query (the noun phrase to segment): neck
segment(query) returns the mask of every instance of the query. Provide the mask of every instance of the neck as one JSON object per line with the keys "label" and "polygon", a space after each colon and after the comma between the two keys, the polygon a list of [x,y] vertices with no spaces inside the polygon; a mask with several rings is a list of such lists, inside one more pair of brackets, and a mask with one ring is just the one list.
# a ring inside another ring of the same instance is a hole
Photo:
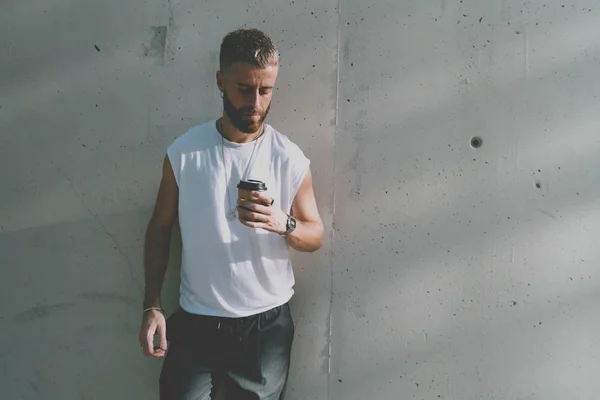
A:
{"label": "neck", "polygon": [[253,141],[257,139],[263,132],[265,128],[264,122],[256,133],[245,133],[238,130],[231,122],[227,115],[223,115],[223,116],[217,123],[217,127],[221,135],[228,140],[235,143],[248,143]]}

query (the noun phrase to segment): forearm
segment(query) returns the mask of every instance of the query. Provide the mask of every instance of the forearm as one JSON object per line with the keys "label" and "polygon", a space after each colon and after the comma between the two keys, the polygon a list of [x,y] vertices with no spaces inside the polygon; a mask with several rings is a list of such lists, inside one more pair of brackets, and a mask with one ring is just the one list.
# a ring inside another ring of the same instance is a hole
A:
{"label": "forearm", "polygon": [[301,252],[313,252],[321,248],[323,239],[323,226],[321,222],[303,221],[296,220],[296,228],[290,235],[286,237],[287,243],[294,249]]}
{"label": "forearm", "polygon": [[158,227],[151,221],[148,226],[145,239],[144,256],[145,282],[145,287],[144,308],[161,306],[161,291],[169,258],[170,250],[171,228]]}

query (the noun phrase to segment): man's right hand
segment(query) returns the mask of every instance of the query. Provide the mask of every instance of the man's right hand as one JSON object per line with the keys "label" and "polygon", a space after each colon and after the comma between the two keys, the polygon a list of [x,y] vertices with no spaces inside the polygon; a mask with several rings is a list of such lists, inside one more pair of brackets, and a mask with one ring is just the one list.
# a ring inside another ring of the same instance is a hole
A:
{"label": "man's right hand", "polygon": [[[149,310],[143,314],[142,323],[139,334],[139,340],[144,356],[156,358],[164,357],[167,349],[166,328],[166,321],[164,315],[159,310]],[[158,347],[154,347],[154,335],[158,335],[159,343]]]}

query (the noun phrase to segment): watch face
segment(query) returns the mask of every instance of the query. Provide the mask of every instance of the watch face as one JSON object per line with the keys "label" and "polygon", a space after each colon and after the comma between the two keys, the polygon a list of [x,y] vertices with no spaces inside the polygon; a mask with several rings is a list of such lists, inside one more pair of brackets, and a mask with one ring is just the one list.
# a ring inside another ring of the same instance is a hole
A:
{"label": "watch face", "polygon": [[296,227],[296,220],[292,217],[290,215],[289,222],[289,226],[291,229],[295,229]]}

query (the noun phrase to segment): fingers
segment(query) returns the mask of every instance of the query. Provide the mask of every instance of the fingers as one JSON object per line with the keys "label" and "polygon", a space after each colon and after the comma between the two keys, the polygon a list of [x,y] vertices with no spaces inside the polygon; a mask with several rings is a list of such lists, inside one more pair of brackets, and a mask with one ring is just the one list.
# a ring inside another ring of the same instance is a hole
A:
{"label": "fingers", "polygon": [[286,229],[282,229],[282,227],[279,223],[275,222],[275,218],[271,217],[264,222],[248,219],[240,212],[239,221],[244,225],[251,228],[259,229],[263,229],[267,231],[282,234],[280,233],[285,232]]}
{"label": "fingers", "polygon": [[251,192],[251,196],[254,198],[255,202],[260,204],[264,206],[270,206],[273,204],[274,200],[268,193],[264,192],[253,191],[255,192]]}
{"label": "fingers", "polygon": [[149,357],[156,357],[155,352],[156,354],[156,351],[154,347],[154,332],[148,332],[148,334],[146,338],[144,345],[143,343],[144,354]]}
{"label": "fingers", "polygon": [[[157,358],[163,357],[165,354],[167,349],[166,332],[166,324],[164,318],[165,317],[160,318],[155,319],[148,322],[144,320],[140,331],[139,338],[141,349],[144,355],[148,357]],[[159,346],[154,346],[154,337],[156,333],[159,337]]]}
{"label": "fingers", "polygon": [[260,229],[271,230],[269,224],[261,222],[251,221],[244,220],[240,220],[241,223],[246,226],[251,228]]}
{"label": "fingers", "polygon": [[152,336],[153,334],[154,333],[150,333],[151,329],[151,326],[144,321],[143,320],[142,325],[142,326],[140,330],[138,339],[141,347],[141,349],[144,355],[149,357],[151,354],[150,348],[151,344],[152,343],[148,341],[148,335]]}
{"label": "fingers", "polygon": [[253,228],[258,228],[281,234],[281,233],[287,231],[285,227],[287,219],[287,214],[277,207],[273,207],[269,204],[274,200],[270,197],[265,197],[260,201],[268,202],[268,205],[264,205],[242,199],[238,200],[238,205],[237,209],[238,213],[238,220],[245,226]]}
{"label": "fingers", "polygon": [[272,211],[271,207],[256,203],[251,201],[241,199],[239,200],[238,201],[238,205],[243,208],[263,214],[268,215],[270,215]]}
{"label": "fingers", "polygon": [[259,213],[249,211],[244,209],[245,208],[238,207],[239,220],[242,222],[246,221],[247,222],[255,222],[266,223],[270,221],[270,216]]}
{"label": "fingers", "polygon": [[244,220],[248,221],[263,222],[269,222],[272,217],[272,210],[271,208],[256,204],[246,201],[239,201],[239,204],[237,208],[239,216],[240,221]]}
{"label": "fingers", "polygon": [[154,335],[154,331],[153,327],[150,326],[147,332],[146,331],[146,335],[141,341],[142,351],[144,355],[148,357],[153,357],[154,355],[153,340]]}
{"label": "fingers", "polygon": [[157,330],[159,341],[159,350],[160,350],[164,353],[167,349],[166,325],[166,324],[163,318],[161,324],[160,322]]}

